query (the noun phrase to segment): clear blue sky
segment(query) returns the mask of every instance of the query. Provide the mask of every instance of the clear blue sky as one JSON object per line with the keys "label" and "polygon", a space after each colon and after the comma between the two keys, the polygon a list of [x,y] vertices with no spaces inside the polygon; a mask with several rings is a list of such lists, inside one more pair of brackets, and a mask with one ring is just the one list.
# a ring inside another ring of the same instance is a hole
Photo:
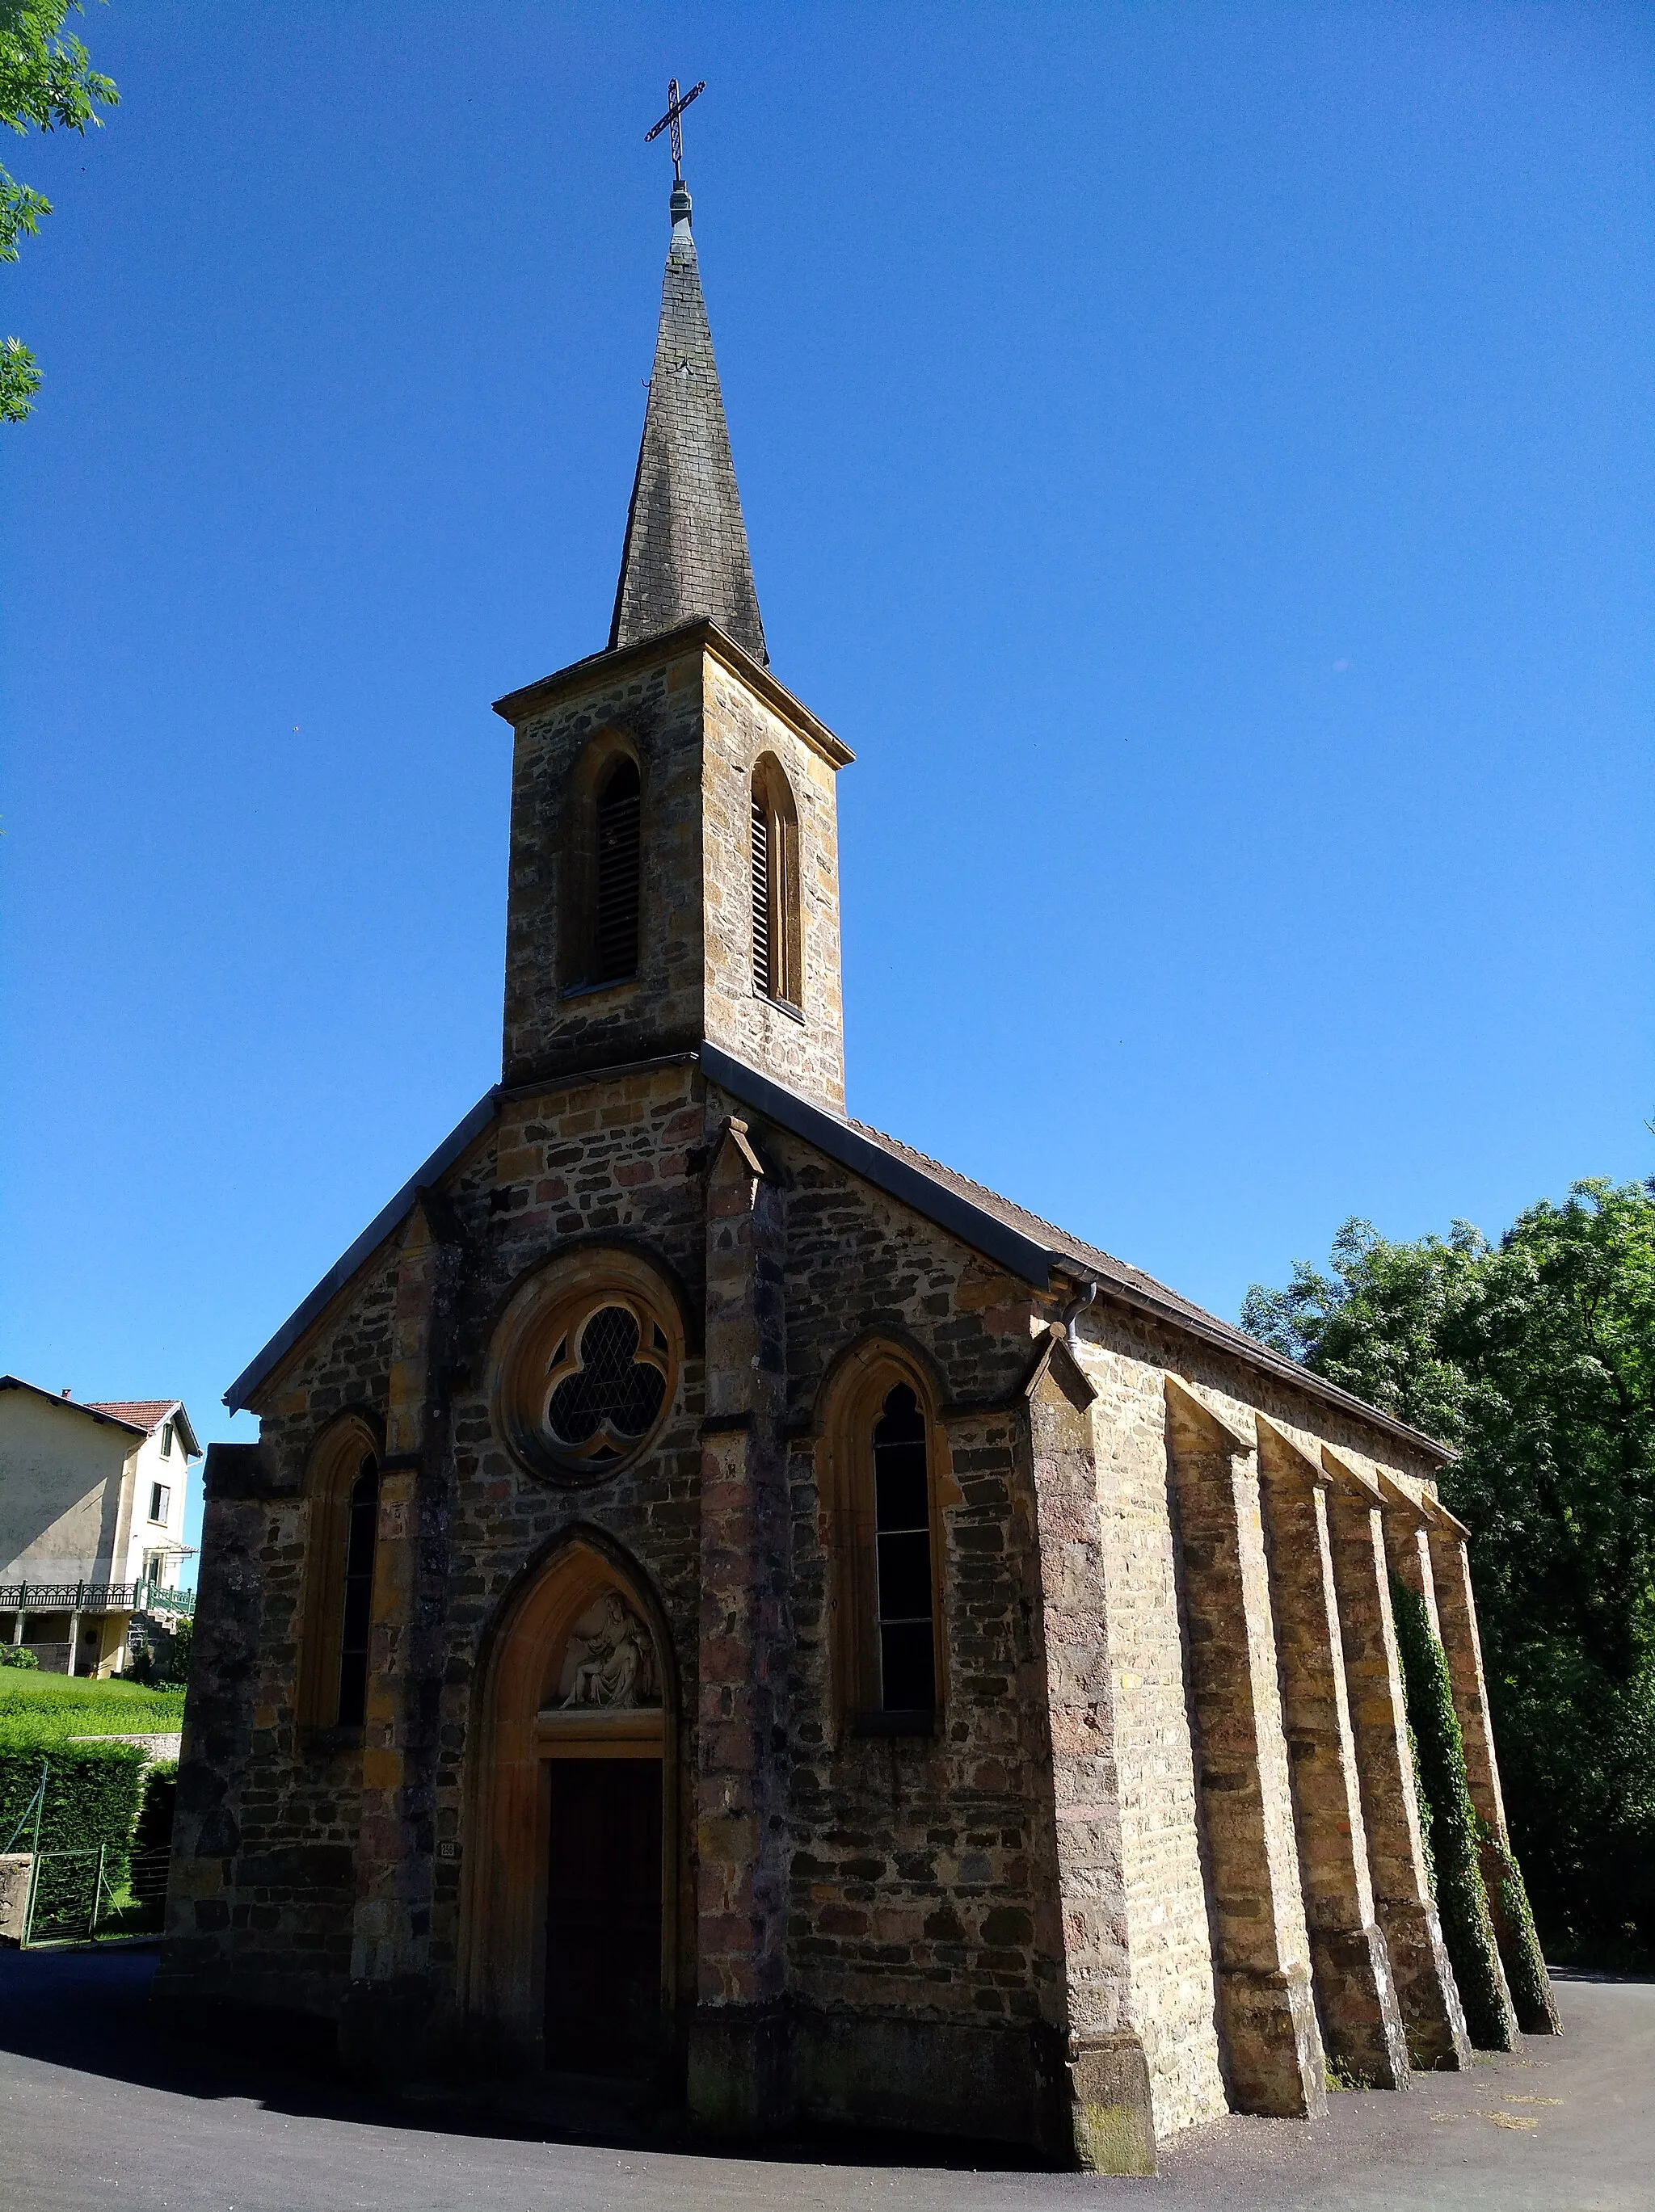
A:
{"label": "clear blue sky", "polygon": [[709,82],[686,125],[698,245],[775,669],[858,753],[841,782],[850,1107],[1226,1314],[1358,1212],[1400,1237],[1469,1218],[1493,1232],[1535,1197],[1652,1168],[1652,231],[1655,14],[1640,5],[622,7],[113,3],[80,27],[124,97],[102,133],[2,149],[58,210],[0,282],[0,325],[33,343],[48,379],[33,421],[0,434],[4,774],[3,1366],[84,1397],[183,1394],[204,1437],[252,1433],[219,1395],[310,1285],[497,1074],[510,736],[488,702],[603,643],[654,340],[671,165],[642,141],[672,75]]}

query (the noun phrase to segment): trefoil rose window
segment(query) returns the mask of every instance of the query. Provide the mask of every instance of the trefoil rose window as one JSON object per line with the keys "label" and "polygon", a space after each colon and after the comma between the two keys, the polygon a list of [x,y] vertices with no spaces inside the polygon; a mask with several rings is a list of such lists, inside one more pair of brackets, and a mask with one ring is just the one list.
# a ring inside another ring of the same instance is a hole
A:
{"label": "trefoil rose window", "polygon": [[595,1468],[625,1456],[654,1426],[666,1394],[669,1347],[666,1334],[653,1316],[617,1302],[599,1304],[553,1349],[545,1424],[556,1447]]}
{"label": "trefoil rose window", "polygon": [[678,1296],[648,1259],[632,1248],[587,1249],[551,1263],[522,1285],[501,1320],[491,1352],[496,1431],[527,1472],[562,1486],[598,1481],[636,1460],[648,1449],[673,1406],[685,1348]]}

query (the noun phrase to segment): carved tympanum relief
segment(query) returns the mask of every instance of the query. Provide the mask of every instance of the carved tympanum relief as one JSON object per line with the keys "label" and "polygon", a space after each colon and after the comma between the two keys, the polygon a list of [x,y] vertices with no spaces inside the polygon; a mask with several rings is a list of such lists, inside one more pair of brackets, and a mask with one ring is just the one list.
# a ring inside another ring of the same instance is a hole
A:
{"label": "carved tympanum relief", "polygon": [[554,1703],[563,1711],[623,1710],[660,1705],[660,1698],[652,1635],[618,1590],[611,1587],[572,1624],[559,1674]]}
{"label": "carved tympanum relief", "polygon": [[540,1272],[512,1301],[496,1338],[495,1396],[498,1425],[515,1455],[533,1474],[566,1485],[599,1480],[639,1456],[651,1442],[672,1401],[684,1348],[677,1302],[648,1263],[634,1252],[587,1249]]}

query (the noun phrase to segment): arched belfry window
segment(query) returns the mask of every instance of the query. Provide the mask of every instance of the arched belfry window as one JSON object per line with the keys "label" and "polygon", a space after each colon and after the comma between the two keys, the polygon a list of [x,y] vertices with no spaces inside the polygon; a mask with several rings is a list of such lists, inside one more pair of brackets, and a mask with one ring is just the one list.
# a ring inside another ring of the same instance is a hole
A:
{"label": "arched belfry window", "polygon": [[372,1613],[372,1593],[379,1509],[379,1478],[376,1462],[371,1454],[363,1462],[349,1493],[343,1581],[338,1722],[342,1726],[358,1726],[364,1721]]}
{"label": "arched belfry window", "polygon": [[596,801],[593,963],[591,981],[618,981],[635,975],[638,963],[641,865],[641,786],[637,764],[629,757],[617,760],[599,787]]}
{"label": "arched belfry window", "polygon": [[751,869],[753,979],[757,991],[796,1010],[802,1006],[798,817],[790,787],[777,761],[767,755],[754,769],[751,789]]}
{"label": "arched belfry window", "polygon": [[902,1383],[889,1393],[873,1430],[875,1583],[879,1705],[884,1712],[929,1712],[936,1702],[935,1628],[928,1454],[926,1419],[912,1388]]}

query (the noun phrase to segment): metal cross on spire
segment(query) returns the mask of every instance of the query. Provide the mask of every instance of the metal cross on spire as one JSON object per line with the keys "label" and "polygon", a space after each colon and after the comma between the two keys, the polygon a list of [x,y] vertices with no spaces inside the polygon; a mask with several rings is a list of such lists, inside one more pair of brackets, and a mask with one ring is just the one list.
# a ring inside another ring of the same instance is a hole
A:
{"label": "metal cross on spire", "polygon": [[687,94],[680,97],[678,80],[674,78],[669,82],[669,101],[666,114],[646,134],[645,143],[652,143],[664,131],[670,131],[670,146],[674,165],[674,185],[682,186],[682,137],[680,118],[685,110],[706,88],[704,81],[697,82]]}

